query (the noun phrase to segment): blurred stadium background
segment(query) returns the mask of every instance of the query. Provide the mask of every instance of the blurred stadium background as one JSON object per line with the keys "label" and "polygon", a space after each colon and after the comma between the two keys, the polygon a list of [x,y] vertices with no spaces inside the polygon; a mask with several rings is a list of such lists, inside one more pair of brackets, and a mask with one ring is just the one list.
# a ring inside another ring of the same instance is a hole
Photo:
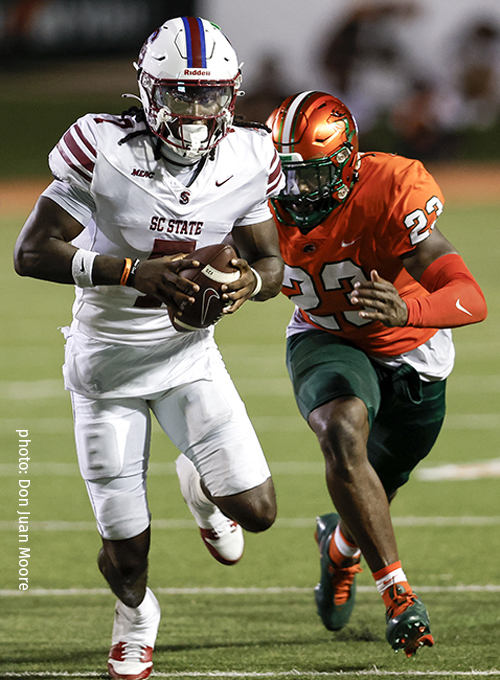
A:
{"label": "blurred stadium background", "polygon": [[[0,395],[0,605],[1,677],[102,670],[108,643],[113,602],[94,564],[98,541],[86,494],[76,468],[68,394],[64,393],[60,372],[63,340],[57,328],[69,322],[72,289],[15,277],[11,264],[14,240],[39,193],[51,180],[45,158],[70,123],[88,111],[118,113],[130,104],[119,95],[136,91],[134,62],[144,38],[168,17],[194,13],[219,23],[234,45],[243,65],[245,97],[238,100],[239,114],[262,122],[285,96],[302,89],[326,89],[346,100],[359,120],[362,149],[395,152],[422,159],[442,186],[448,204],[439,224],[460,251],[486,292],[490,315],[484,324],[455,332],[458,361],[449,385],[449,411],[443,432],[430,459],[394,503],[395,524],[405,567],[426,595],[440,645],[417,658],[412,668],[447,675],[478,669],[489,674],[498,664],[500,517],[498,478],[500,474],[500,378],[498,364],[500,156],[500,2],[492,0],[396,0],[392,2],[339,0],[168,0],[0,0],[0,280],[3,284]],[[289,672],[292,668],[316,672],[376,669],[404,676],[403,659],[390,657],[383,636],[383,612],[368,574],[362,573],[360,602],[349,630],[336,636],[335,651],[317,620],[310,592],[318,577],[318,567],[312,532],[315,514],[329,510],[317,445],[297,414],[283,363],[284,329],[291,311],[288,301],[279,298],[263,305],[250,305],[217,329],[220,345],[268,455],[278,491],[280,517],[275,529],[263,536],[249,538],[244,561],[229,571],[209,560],[179,494],[172,466],[175,453],[155,429],[150,486],[155,528],[151,565],[151,583],[174,614],[165,620],[156,668],[176,672],[224,670]],[[17,481],[17,428],[29,428],[31,461],[30,591],[18,592]]]}
{"label": "blurred stadium background", "polygon": [[[0,99],[2,106],[1,176],[30,175],[47,172],[45,161],[48,150],[75,116],[99,106],[116,110],[128,104],[115,98],[123,92],[136,92],[133,61],[144,38],[167,17],[191,13],[207,17],[224,27],[243,63],[245,97],[238,100],[241,114],[263,121],[284,96],[302,89],[326,89],[346,100],[359,122],[363,147],[398,152],[426,160],[497,160],[500,141],[500,5],[497,0],[438,0],[308,0],[307,13],[300,2],[282,0],[245,2],[238,0],[147,1],[139,3],[129,0],[2,0],[0,7]],[[26,135],[35,126],[37,134]]]}

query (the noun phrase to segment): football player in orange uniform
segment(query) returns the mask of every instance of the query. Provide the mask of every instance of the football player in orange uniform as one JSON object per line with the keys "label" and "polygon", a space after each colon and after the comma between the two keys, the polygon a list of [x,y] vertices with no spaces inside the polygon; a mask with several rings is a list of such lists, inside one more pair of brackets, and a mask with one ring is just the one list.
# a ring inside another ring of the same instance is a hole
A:
{"label": "football player in orange uniform", "polygon": [[282,291],[296,306],[287,331],[287,363],[299,410],[318,438],[325,459],[327,487],[337,512],[318,517],[316,534],[321,560],[321,579],[315,590],[318,613],[327,629],[338,630],[347,624],[354,604],[355,580],[363,554],[386,606],[386,639],[396,651],[401,648],[411,657],[420,646],[434,644],[426,608],[410,586],[401,565],[388,507],[398,488],[405,483],[414,467],[430,452],[444,420],[446,379],[453,367],[454,353],[450,328],[480,321],[487,315],[483,293],[454,247],[435,227],[445,201],[439,187],[420,162],[385,153],[359,153],[356,121],[343,103],[327,93],[308,91],[287,98],[268,120],[286,177],[286,187],[272,202],[286,271]]}

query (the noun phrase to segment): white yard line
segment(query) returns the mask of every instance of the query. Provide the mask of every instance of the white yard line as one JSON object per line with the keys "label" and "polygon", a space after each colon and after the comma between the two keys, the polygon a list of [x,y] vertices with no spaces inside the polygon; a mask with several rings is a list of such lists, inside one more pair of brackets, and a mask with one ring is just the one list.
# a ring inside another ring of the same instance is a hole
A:
{"label": "white yard line", "polygon": [[[395,671],[387,671],[374,668],[357,671],[302,671],[295,669],[284,671],[267,672],[249,671],[208,671],[204,672],[196,671],[162,672],[153,671],[150,677],[167,678],[279,678],[285,677],[300,678],[324,678],[375,677],[414,677],[418,678],[437,677],[500,677],[500,670],[493,669],[489,670],[451,671],[419,671],[415,670]],[[9,678],[108,678],[107,674],[95,672],[61,672],[28,671],[24,672],[2,672],[0,677]]]}
{"label": "white yard line", "polygon": [[[72,433],[73,425],[71,417],[65,418],[52,417],[42,418],[31,417],[24,414],[18,418],[0,418],[0,433],[10,433],[21,427],[30,429],[34,432],[46,434],[61,433]],[[484,413],[480,414],[468,413],[461,414],[453,413],[446,416],[444,429],[455,430],[495,430],[500,429],[500,413]],[[299,414],[281,416],[252,416],[252,422],[257,430],[261,432],[301,432],[306,430],[306,426]],[[154,431],[161,431],[155,420],[153,426]],[[63,397],[66,392],[62,391]]]}
{"label": "white yard line", "polygon": [[[397,527],[411,527],[494,526],[500,525],[500,516],[469,516],[447,517],[432,516],[426,517],[408,516],[404,517],[392,517],[392,524]],[[94,521],[42,521],[30,520],[29,525],[31,530],[35,531],[56,532],[62,531],[75,532],[97,530]],[[152,530],[191,530],[195,525],[193,520],[188,518],[184,519],[157,519],[152,521]],[[315,525],[315,518],[278,518],[272,528],[277,529],[312,529]],[[19,521],[0,521],[0,531],[17,531],[19,527]]]}
{"label": "white yard line", "polygon": [[[445,481],[468,480],[500,477],[500,458],[492,458],[487,460],[461,463],[451,463],[432,467],[428,466],[421,466],[414,471],[414,477],[421,481]],[[319,459],[318,461],[279,461],[269,463],[273,474],[278,475],[311,475],[324,476],[324,463]],[[39,463],[31,461],[29,465],[29,472],[31,476],[80,476],[79,469],[76,462],[63,463],[59,462],[53,462]],[[152,476],[175,476],[175,462],[150,462],[148,474]],[[18,477],[19,473],[18,463],[5,463],[0,465],[0,477]]]}
{"label": "white yard line", "polygon": [[[55,379],[46,379],[30,381],[0,381],[0,399],[15,400],[26,400],[65,397],[64,385],[62,377]],[[286,374],[259,378],[243,377],[235,378],[239,389],[247,394],[280,396],[293,395],[293,391],[290,380]],[[496,374],[487,375],[467,374],[455,374],[450,379],[448,388],[450,392],[459,393],[469,393],[479,389],[481,393],[500,393],[500,375]],[[248,366],[254,366],[270,370],[276,368],[276,356],[268,357],[255,356],[239,362]],[[237,354],[241,357],[241,351]]]}
{"label": "white yard line", "polygon": [[[272,595],[312,593],[314,587],[279,587],[208,587],[186,588],[163,588],[159,587],[154,589],[155,594],[172,596],[189,595]],[[51,597],[70,596],[111,595],[109,588],[86,588],[53,589],[33,588],[26,591],[22,591],[11,589],[0,590],[0,597],[7,597],[14,596],[25,597],[29,595],[40,597]],[[454,593],[500,593],[500,584],[488,584],[482,585],[470,584],[468,585],[445,586],[413,585],[414,590],[419,593],[431,593],[435,594]],[[377,593],[375,585],[361,585],[356,588],[359,593]]]}
{"label": "white yard line", "polygon": [[[311,462],[292,461],[270,462],[271,469],[274,473],[294,475],[302,475],[306,474],[319,475],[324,475],[324,463],[319,460]],[[75,457],[75,462],[63,463],[57,463],[53,462],[41,463],[30,461],[29,468],[30,475],[43,476],[80,476],[79,469]],[[165,475],[176,475],[175,462],[151,462],[149,466],[148,474],[156,476]],[[0,465],[0,477],[19,477],[19,468],[18,463],[6,463]]]}
{"label": "white yard line", "polygon": [[56,398],[66,395],[62,378],[60,379],[50,379],[34,381],[0,381],[0,393],[2,399],[11,400],[20,400]]}
{"label": "white yard line", "polygon": [[427,467],[417,468],[414,473],[417,479],[424,481],[442,481],[449,480],[453,481],[460,480],[475,480],[491,477],[495,478],[500,477],[500,458],[470,463],[454,464],[449,464],[433,467]]}

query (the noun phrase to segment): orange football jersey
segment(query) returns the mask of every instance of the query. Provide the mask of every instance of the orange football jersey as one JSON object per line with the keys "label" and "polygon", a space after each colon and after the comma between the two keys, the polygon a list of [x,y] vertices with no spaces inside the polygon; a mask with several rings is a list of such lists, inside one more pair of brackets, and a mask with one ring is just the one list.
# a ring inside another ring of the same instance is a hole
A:
{"label": "orange football jersey", "polygon": [[405,271],[401,257],[429,236],[443,207],[444,199],[438,185],[420,162],[385,153],[360,153],[359,181],[354,185],[346,201],[331,212],[325,220],[306,235],[301,234],[297,227],[284,225],[275,218],[279,234],[281,251],[285,264],[285,275],[282,290],[298,307],[303,318],[314,327],[325,330],[348,340],[370,354],[392,356],[417,348],[435,334],[436,329],[405,327],[388,328],[379,322],[360,318],[358,311],[362,308],[350,303],[349,296],[356,282],[370,279],[370,272],[375,269],[381,277],[393,283],[402,298],[428,295],[427,291]]}

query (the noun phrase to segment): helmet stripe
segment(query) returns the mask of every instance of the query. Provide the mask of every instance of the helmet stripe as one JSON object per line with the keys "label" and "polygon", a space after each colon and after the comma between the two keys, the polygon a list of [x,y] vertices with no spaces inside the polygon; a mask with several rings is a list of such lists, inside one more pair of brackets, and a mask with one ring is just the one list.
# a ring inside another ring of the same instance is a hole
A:
{"label": "helmet stripe", "polygon": [[206,55],[205,34],[203,24],[200,18],[186,17],[182,17],[186,34],[187,68],[206,68]]}
{"label": "helmet stripe", "polygon": [[290,104],[288,110],[285,115],[284,118],[281,131],[281,138],[280,140],[281,144],[292,145],[294,137],[295,128],[298,121],[296,115],[298,110],[303,103],[314,91],[306,91],[295,97]]}

